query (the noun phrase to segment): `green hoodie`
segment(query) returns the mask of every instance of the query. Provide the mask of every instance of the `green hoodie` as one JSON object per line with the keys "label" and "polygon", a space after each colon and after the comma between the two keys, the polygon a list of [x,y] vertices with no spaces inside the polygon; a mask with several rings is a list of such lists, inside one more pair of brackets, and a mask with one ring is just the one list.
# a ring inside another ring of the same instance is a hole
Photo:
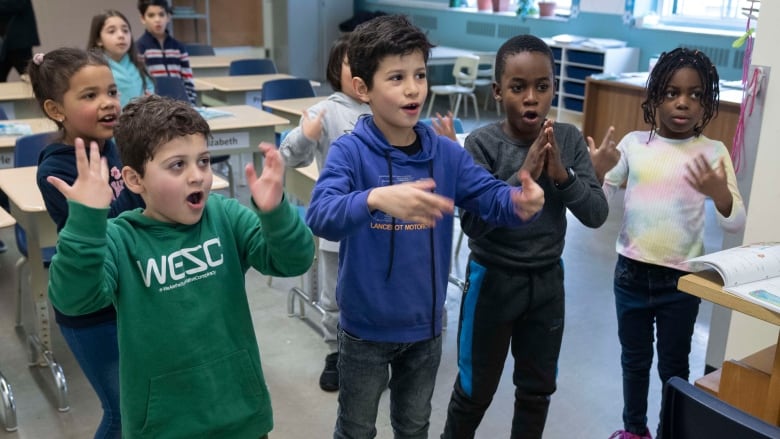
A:
{"label": "green hoodie", "polygon": [[243,206],[237,200],[211,194],[201,220],[193,225],[163,223],[143,216],[141,209],[126,212],[114,219],[106,221],[106,209],[94,209],[69,201],[70,216],[59,235],[57,251],[50,268],[49,296],[53,305],[65,314],[76,315],[91,312],[113,303],[117,310],[119,343],[122,428],[124,438],[259,438],[273,428],[271,405],[260,362],[260,357],[245,290],[245,274],[250,266],[267,275],[292,276],[304,273],[311,265],[314,254],[314,239],[294,207],[284,201],[274,211],[263,213]]}

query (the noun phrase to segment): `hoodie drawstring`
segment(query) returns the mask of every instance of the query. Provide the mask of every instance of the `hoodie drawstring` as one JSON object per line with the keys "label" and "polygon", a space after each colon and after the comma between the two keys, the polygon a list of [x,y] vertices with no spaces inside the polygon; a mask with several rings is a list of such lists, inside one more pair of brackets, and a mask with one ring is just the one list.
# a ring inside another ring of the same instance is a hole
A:
{"label": "hoodie drawstring", "polygon": [[[392,272],[394,257],[394,243],[395,227],[396,221],[395,217],[390,217],[392,218],[391,223],[392,227],[391,228],[390,242],[389,251],[389,264],[386,276],[386,281],[389,280]],[[385,154],[386,161],[388,168],[389,181],[388,185],[392,185],[393,183],[392,163],[390,153],[386,151]]]}

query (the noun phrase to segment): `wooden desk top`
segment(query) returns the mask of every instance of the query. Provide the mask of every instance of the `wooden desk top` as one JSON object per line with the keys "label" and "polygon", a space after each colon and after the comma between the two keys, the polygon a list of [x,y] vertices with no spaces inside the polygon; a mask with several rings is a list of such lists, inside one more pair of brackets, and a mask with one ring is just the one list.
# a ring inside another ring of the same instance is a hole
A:
{"label": "wooden desk top", "polygon": [[302,98],[279,100],[274,100],[264,101],[262,105],[272,109],[291,114],[302,115],[303,111],[322,101],[327,99],[327,96],[317,96],[315,97]]}
{"label": "wooden desk top", "polygon": [[[612,79],[595,79],[591,77],[586,78],[586,82],[592,82],[603,85],[608,85],[632,90],[637,89],[641,90],[643,97],[647,78],[647,72],[638,72],[634,73],[628,73],[622,74],[620,78]],[[719,101],[720,105],[740,107],[742,99],[742,89],[729,88],[721,86],[719,96]]]}
{"label": "wooden desk top", "polygon": [[[8,196],[22,211],[31,213],[40,212],[45,212],[46,208],[41,194],[38,188],[36,178],[37,170],[37,166],[0,169],[0,187]],[[224,179],[214,174],[212,185],[212,190],[219,190],[229,187],[229,183]]]}
{"label": "wooden desk top", "polygon": [[207,121],[212,131],[221,131],[234,129],[237,130],[260,127],[264,127],[289,124],[288,120],[278,116],[249,105],[235,105],[231,106],[219,106],[218,110],[230,112],[234,115],[230,117],[218,117]]}
{"label": "wooden desk top", "polygon": [[192,69],[205,68],[218,68],[222,67],[227,68],[233,60],[248,58],[252,56],[244,55],[204,55],[202,56],[190,56],[189,59],[190,66]]}
{"label": "wooden desk top", "polygon": [[[277,79],[293,78],[293,76],[286,74],[267,74],[265,75],[252,75],[230,76],[223,76],[199,78],[194,78],[195,86],[204,87],[209,87],[218,91],[225,92],[239,92],[256,91],[261,90],[264,82]],[[312,80],[312,86],[320,86],[318,82]]]}
{"label": "wooden desk top", "polygon": [[0,228],[8,227],[13,225],[17,222],[15,220],[4,208],[0,207]]}
{"label": "wooden desk top", "polygon": [[[47,118],[33,118],[31,119],[19,119],[3,121],[0,121],[0,124],[7,123],[17,123],[29,125],[33,134],[35,134],[50,131],[56,131],[57,127],[54,122]],[[15,146],[16,140],[20,136],[0,136],[0,148],[11,148]]]}
{"label": "wooden desk top", "polygon": [[0,101],[4,101],[28,99],[34,99],[31,85],[29,83],[20,81],[16,81],[12,82],[6,82],[0,83]]}
{"label": "wooden desk top", "polygon": [[780,326],[780,313],[776,313],[762,306],[753,303],[727,292],[722,289],[723,284],[721,278],[717,273],[708,271],[686,275],[680,278],[678,285],[680,290],[725,307],[729,308],[770,323],[776,325]]}

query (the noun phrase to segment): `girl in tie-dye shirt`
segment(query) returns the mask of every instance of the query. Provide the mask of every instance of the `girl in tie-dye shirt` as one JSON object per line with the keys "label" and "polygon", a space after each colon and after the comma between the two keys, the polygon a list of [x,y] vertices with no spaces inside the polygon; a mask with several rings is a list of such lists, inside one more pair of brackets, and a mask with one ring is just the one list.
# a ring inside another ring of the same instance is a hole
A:
{"label": "girl in tie-dye shirt", "polygon": [[677,290],[678,278],[687,273],[686,260],[703,254],[703,235],[706,198],[712,199],[720,226],[727,232],[736,232],[745,225],[745,211],[728,151],[723,143],[703,136],[702,131],[709,121],[717,115],[719,82],[717,69],[701,51],[678,48],[661,56],[648,79],[646,100],[642,104],[645,120],[651,127],[650,131],[628,133],[619,144],[620,160],[606,175],[603,188],[609,198],[626,184],[624,216],[616,247],[618,254],[614,283],[623,376],[624,428],[614,433],[611,438],[630,439],[650,439],[651,435],[647,426],[647,403],[650,368],[652,364],[654,333],[657,337],[658,370],[662,383],[675,375],[688,380],[691,339],[700,299]]}

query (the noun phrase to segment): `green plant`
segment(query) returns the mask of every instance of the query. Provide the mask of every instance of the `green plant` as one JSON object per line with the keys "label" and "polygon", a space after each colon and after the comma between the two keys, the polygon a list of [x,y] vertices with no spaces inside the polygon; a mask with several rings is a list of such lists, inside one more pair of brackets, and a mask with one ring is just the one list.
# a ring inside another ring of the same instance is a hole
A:
{"label": "green plant", "polygon": [[535,0],[518,0],[518,8],[516,11],[517,16],[523,18],[529,16],[535,15],[539,12],[536,7]]}

